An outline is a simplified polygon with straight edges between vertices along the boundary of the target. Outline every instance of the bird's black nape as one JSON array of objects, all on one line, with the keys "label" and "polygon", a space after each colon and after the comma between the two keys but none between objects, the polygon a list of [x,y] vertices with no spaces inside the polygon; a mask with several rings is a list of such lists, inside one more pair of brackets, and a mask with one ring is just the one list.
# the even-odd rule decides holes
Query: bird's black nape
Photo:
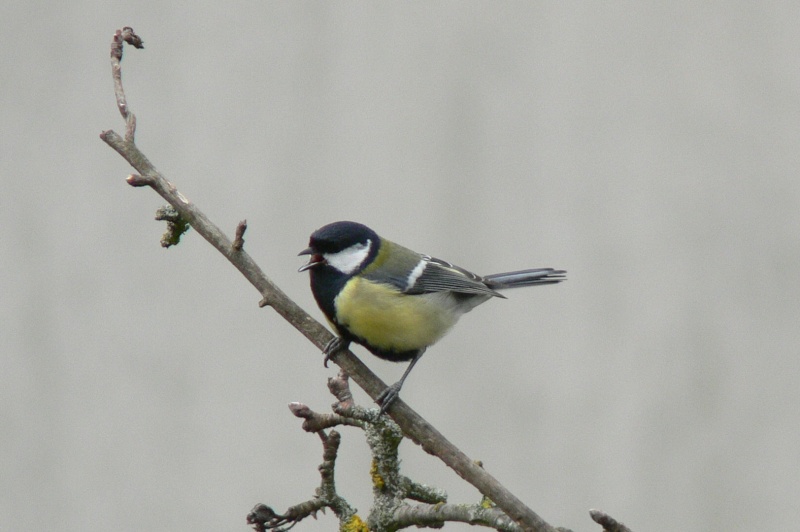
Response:
[{"label": "bird's black nape", "polygon": [[357,244],[364,244],[369,240],[376,243],[380,237],[370,228],[360,223],[349,221],[339,221],[323,226],[312,233],[309,243],[310,248],[319,253],[335,253]]}]

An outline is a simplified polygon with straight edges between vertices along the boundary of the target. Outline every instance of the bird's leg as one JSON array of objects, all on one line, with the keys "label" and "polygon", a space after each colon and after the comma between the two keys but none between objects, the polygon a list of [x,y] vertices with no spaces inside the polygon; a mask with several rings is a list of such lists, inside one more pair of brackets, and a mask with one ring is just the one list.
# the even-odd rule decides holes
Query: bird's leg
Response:
[{"label": "bird's leg", "polygon": [[384,414],[389,406],[397,399],[404,382],[414,366],[425,352],[425,348],[419,350],[411,360],[403,375],[399,381],[391,385],[378,395],[375,402],[380,405],[380,415]]},{"label": "bird's leg", "polygon": [[342,338],[338,336],[334,336],[326,345],[323,350],[324,356],[324,367],[328,368],[328,363],[332,356],[340,351],[345,350],[349,348],[350,341]]}]

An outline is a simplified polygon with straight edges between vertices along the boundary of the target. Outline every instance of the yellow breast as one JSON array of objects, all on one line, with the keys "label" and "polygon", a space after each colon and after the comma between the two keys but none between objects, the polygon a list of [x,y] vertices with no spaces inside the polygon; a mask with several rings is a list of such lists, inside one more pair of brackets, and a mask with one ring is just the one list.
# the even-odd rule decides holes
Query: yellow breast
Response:
[{"label": "yellow breast", "polygon": [[455,312],[449,295],[445,293],[435,294],[411,295],[403,294],[393,287],[364,280],[363,278],[356,277],[350,280],[335,300],[337,318],[340,324],[348,329],[352,334],[365,340],[370,344],[382,350],[409,351],[424,348],[436,342],[449,330],[458,318],[460,313]]}]

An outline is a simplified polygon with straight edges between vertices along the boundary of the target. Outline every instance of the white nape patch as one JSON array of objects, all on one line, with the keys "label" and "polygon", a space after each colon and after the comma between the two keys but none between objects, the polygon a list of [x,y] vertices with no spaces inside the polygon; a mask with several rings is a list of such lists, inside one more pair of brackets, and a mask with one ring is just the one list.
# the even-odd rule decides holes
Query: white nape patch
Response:
[{"label": "white nape patch", "polygon": [[412,288],[415,284],[417,280],[422,274],[426,268],[428,264],[428,260],[424,258],[419,261],[419,262],[409,274],[407,278],[407,282],[406,286],[408,289]]},{"label": "white nape patch", "polygon": [[366,244],[359,243],[351,246],[337,253],[322,254],[324,258],[329,265],[341,272],[345,274],[350,274],[357,270],[368,256],[372,245],[372,241],[368,239]]}]

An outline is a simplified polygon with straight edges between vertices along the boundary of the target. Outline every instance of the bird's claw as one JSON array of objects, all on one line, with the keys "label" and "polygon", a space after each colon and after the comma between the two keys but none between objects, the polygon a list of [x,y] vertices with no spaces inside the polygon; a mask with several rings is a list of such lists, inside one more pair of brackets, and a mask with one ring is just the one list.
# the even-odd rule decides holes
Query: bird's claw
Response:
[{"label": "bird's claw", "polygon": [[338,336],[336,336],[328,342],[323,350],[324,355],[324,367],[328,368],[328,362],[334,355],[340,351],[348,348],[350,342],[345,340]]},{"label": "bird's claw", "polygon": [[398,399],[400,390],[403,382],[398,382],[389,386],[382,392],[378,396],[375,401],[380,407],[380,415],[383,415],[390,406]]}]

